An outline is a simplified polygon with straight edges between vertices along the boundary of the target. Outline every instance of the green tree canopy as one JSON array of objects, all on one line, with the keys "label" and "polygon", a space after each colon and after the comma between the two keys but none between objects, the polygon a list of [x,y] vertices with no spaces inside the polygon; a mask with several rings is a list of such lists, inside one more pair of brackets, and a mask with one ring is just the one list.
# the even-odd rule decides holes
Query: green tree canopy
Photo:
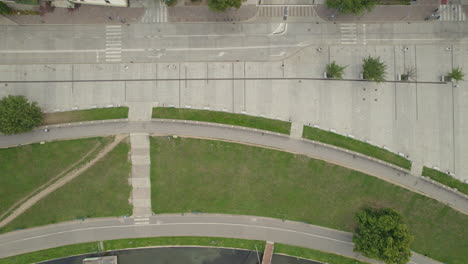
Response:
[{"label": "green tree canopy", "polygon": [[389,208],[373,209],[369,207],[357,212],[355,216],[358,225],[353,236],[353,241],[355,245],[354,251],[360,252],[365,256],[383,261],[388,264],[404,264],[408,262],[411,256],[410,245],[413,238],[409,233],[408,228],[404,222],[400,214],[394,210]]},{"label": "green tree canopy", "polygon": [[386,70],[387,66],[382,62],[380,61],[380,57],[372,57],[370,56],[364,59],[363,60],[363,70],[364,78],[367,80],[372,80],[377,82],[381,82],[385,80]]},{"label": "green tree canopy", "polygon": [[378,2],[378,0],[327,0],[325,5],[329,8],[337,9],[338,11],[342,13],[347,14],[351,13],[355,15],[358,15],[365,11],[366,11],[370,12],[375,6]]},{"label": "green tree canopy", "polygon": [[241,4],[242,4],[242,0],[209,0],[208,3],[210,9],[217,11],[224,11],[227,9],[231,7],[240,8]]},{"label": "green tree canopy", "polygon": [[13,134],[31,131],[37,125],[41,124],[42,120],[42,114],[40,109],[35,102],[30,102],[23,96],[8,96],[0,99],[0,133],[7,134]]}]

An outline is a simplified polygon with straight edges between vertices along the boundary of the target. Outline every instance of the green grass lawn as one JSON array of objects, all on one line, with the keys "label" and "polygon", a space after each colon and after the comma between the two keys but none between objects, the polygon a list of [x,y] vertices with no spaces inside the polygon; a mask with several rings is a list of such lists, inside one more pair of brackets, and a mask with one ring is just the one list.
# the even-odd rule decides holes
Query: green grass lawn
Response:
[{"label": "green grass lawn", "polygon": [[347,149],[388,162],[390,163],[409,170],[411,169],[411,162],[405,158],[386,150],[358,140],[344,136],[331,132],[320,129],[314,127],[304,126],[303,137],[312,140],[317,141],[328,144]]},{"label": "green grass lawn", "polygon": [[[103,241],[105,251],[143,247],[166,246],[172,246],[176,245],[185,246],[205,246],[216,247],[245,249],[254,251],[257,250],[262,254],[264,250],[265,241],[228,238],[210,237],[154,237],[150,238],[138,238]],[[16,256],[0,259],[0,264],[26,264],[75,255],[98,252],[98,242],[85,243],[60,247],[23,254]],[[280,253],[303,258],[307,258],[320,261],[327,261],[327,263],[340,264],[360,264],[365,263],[356,260],[332,254],[310,249],[280,244],[275,244],[275,253]]]},{"label": "green grass lawn", "polygon": [[48,249],[19,255],[0,259],[0,264],[26,264],[35,263],[43,261],[75,255],[98,252],[98,242],[91,242],[89,243],[85,243],[66,246]]},{"label": "green grass lawn", "polygon": [[293,246],[283,244],[275,243],[274,247],[275,253],[279,253],[297,257],[315,260],[323,263],[340,264],[366,264],[366,262],[358,261],[360,260],[353,259],[338,255],[324,252],[312,249]]},{"label": "green grass lawn", "polygon": [[[0,190],[1,197],[0,202],[0,215],[4,215],[8,209],[16,203],[53,178],[62,176],[76,166],[94,157],[106,144],[110,142],[111,138],[90,138],[86,139],[48,142],[45,144],[33,144],[15,147],[0,149]],[[86,157],[82,162],[79,160]]]},{"label": "green grass lawn", "polygon": [[127,158],[129,147],[127,143],[122,142],[108,154],[81,175],[59,189],[53,192],[37,203],[9,224],[2,228],[0,232],[6,232],[21,228],[26,228],[82,218],[114,216],[131,215],[133,207],[127,202],[130,195],[131,187],[128,183],[128,179],[131,169],[131,165]]},{"label": "green grass lawn", "polygon": [[104,246],[105,250],[114,250],[130,248],[158,246],[177,245],[193,246],[195,245],[217,247],[234,248],[254,250],[256,246],[259,251],[263,252],[265,244],[265,241],[228,238],[208,237],[153,237],[149,238],[145,238],[125,239],[104,241]]},{"label": "green grass lawn", "polygon": [[98,120],[117,119],[123,119],[128,117],[128,107],[113,107],[111,108],[102,108],[82,110],[71,111],[50,113],[45,113],[44,116],[43,125],[48,125],[62,123],[70,123],[77,122]]},{"label": "green grass lawn", "polygon": [[290,134],[291,123],[283,121],[252,116],[241,114],[236,114],[223,112],[203,110],[184,109],[161,107],[155,107],[152,114],[152,118],[171,119],[192,120],[226,124],[260,129],[286,134]]},{"label": "green grass lawn", "polygon": [[39,5],[39,1],[37,0],[15,0],[15,3],[19,4],[32,5]]},{"label": "green grass lawn", "polygon": [[434,180],[443,184],[450,187],[458,189],[461,193],[468,194],[468,184],[464,183],[461,181],[451,176],[436,170],[426,167],[424,167],[423,170],[422,174],[423,176],[427,176]]},{"label": "green grass lawn", "polygon": [[300,221],[350,232],[355,228],[354,213],[363,206],[391,207],[401,212],[415,237],[412,249],[440,261],[455,264],[464,264],[468,256],[466,249],[468,233],[468,217],[439,202],[368,175],[307,157],[268,149],[225,142],[180,138],[159,137],[151,139],[151,172],[153,209],[155,213],[165,213],[198,212],[255,215]]}]

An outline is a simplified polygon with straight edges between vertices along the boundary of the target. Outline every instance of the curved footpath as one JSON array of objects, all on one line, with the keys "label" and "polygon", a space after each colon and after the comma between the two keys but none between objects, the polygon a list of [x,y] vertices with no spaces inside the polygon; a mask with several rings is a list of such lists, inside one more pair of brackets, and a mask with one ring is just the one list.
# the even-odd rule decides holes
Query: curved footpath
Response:
[{"label": "curved footpath", "polygon": [[174,135],[230,141],[261,146],[309,156],[342,166],[371,175],[413,191],[417,192],[437,200],[468,215],[468,200],[466,196],[411,174],[407,170],[361,155],[323,144],[303,139],[294,139],[286,135],[265,131],[234,126],[192,121],[158,120],[135,122],[129,122],[125,120],[113,120],[111,121],[88,122],[80,124],[50,126],[50,132],[44,132],[41,128],[29,133],[7,136],[0,136],[0,147],[15,146],[21,144],[27,144],[35,142],[110,135],[136,133],[149,133],[159,135]]},{"label": "curved footpath", "polygon": [[[353,252],[352,234],[344,232],[307,224],[270,218],[235,215],[211,214],[164,214],[155,216],[149,217],[149,224],[143,225],[136,225],[132,218],[106,218],[81,221],[74,221],[8,233],[0,236],[0,258],[59,246],[80,243],[127,238],[166,236],[200,236],[223,237],[271,241],[330,252],[372,263],[380,263]],[[415,264],[440,264],[440,263],[413,252],[410,263]]]}]

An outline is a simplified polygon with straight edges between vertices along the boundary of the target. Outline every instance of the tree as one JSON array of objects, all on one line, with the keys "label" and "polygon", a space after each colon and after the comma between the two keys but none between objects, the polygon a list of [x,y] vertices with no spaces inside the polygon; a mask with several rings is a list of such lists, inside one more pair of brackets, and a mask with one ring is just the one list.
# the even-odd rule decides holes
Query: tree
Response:
[{"label": "tree", "polygon": [[462,68],[458,67],[457,68],[453,68],[452,70],[453,71],[449,73],[449,75],[452,79],[457,81],[461,81],[463,80],[465,75],[462,70]]},{"label": "tree", "polygon": [[365,79],[368,80],[372,80],[377,82],[381,82],[385,80],[386,70],[387,66],[382,62],[380,61],[380,57],[373,57],[369,56],[363,60],[363,74]]},{"label": "tree", "polygon": [[164,0],[164,2],[165,2],[167,6],[173,6],[177,4],[177,0]]},{"label": "tree", "polygon": [[7,134],[13,134],[31,131],[37,125],[41,124],[42,120],[42,114],[40,109],[35,102],[30,102],[23,96],[10,96],[5,97],[0,100],[0,133]]},{"label": "tree", "polygon": [[210,9],[217,11],[224,11],[227,9],[231,7],[240,8],[241,4],[242,4],[242,0],[209,0],[208,3]]},{"label": "tree", "polygon": [[9,14],[13,11],[9,6],[2,2],[0,2],[0,14]]},{"label": "tree", "polygon": [[351,13],[355,15],[359,15],[363,12],[366,11],[370,12],[377,4],[379,0],[327,0],[325,5],[329,8],[337,9],[340,12],[344,14],[349,14]]},{"label": "tree", "polygon": [[343,79],[344,69],[345,71],[346,66],[341,66],[335,63],[335,61],[331,62],[333,63],[327,64],[326,68],[327,78],[339,79]]},{"label": "tree", "polygon": [[357,212],[355,216],[358,225],[353,236],[353,241],[355,245],[354,251],[360,252],[365,256],[383,261],[388,264],[404,264],[408,262],[411,255],[410,244],[414,238],[409,233],[408,228],[404,222],[400,214],[394,210],[389,208],[373,209],[369,207]]}]

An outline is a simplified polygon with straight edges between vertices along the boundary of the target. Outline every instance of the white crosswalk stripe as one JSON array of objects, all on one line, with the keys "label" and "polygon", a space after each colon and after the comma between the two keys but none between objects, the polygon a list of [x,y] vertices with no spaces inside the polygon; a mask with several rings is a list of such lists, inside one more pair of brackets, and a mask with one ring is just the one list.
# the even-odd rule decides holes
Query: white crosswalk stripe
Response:
[{"label": "white crosswalk stripe", "polygon": [[439,10],[440,17],[440,21],[465,21],[466,19],[466,15],[463,9],[463,6],[459,4],[458,5],[454,4],[449,4],[447,5],[440,5]]},{"label": "white crosswalk stripe", "polygon": [[342,23],[344,24],[340,24],[341,40],[341,44],[357,44],[357,25],[353,23]]},{"label": "white crosswalk stripe", "polygon": [[167,16],[168,11],[167,10],[167,6],[162,2],[156,2],[156,0],[152,0],[155,1],[154,6],[149,7],[145,9],[145,13],[142,18],[142,23],[164,23],[168,21]]},{"label": "white crosswalk stripe", "polygon": [[146,225],[150,223],[149,220],[149,218],[134,218],[134,224],[137,225]]},{"label": "white crosswalk stripe", "polygon": [[105,54],[106,62],[121,62],[122,48],[122,29],[121,25],[107,25],[106,28],[106,43]]},{"label": "white crosswalk stripe", "polygon": [[[284,15],[284,10],[286,6],[279,5],[277,6],[259,6],[257,16],[262,17],[283,17]],[[291,17],[312,17],[316,15],[313,6],[287,6],[288,8],[288,16]]]}]

